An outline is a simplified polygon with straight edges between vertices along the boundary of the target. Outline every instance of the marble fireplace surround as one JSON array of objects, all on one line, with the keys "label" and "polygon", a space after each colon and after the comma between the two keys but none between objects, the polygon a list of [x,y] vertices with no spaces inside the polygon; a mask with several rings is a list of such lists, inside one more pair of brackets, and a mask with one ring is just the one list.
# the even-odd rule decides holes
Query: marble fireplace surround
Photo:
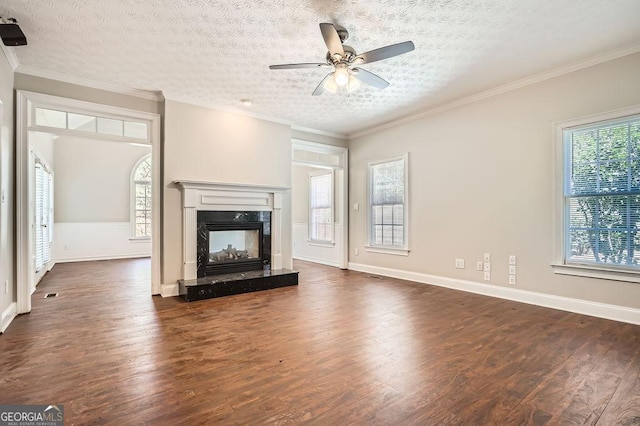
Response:
[{"label": "marble fireplace surround", "polygon": [[[283,268],[282,251],[282,201],[283,193],[291,188],[287,187],[271,186],[255,184],[247,184],[177,180],[172,182],[181,189],[182,197],[183,221],[182,229],[183,241],[183,258],[182,279],[189,280],[197,278],[197,211],[271,211],[271,270],[277,270]],[[163,296],[178,296],[178,289],[177,284],[170,289],[166,288],[167,292],[163,292]]]}]

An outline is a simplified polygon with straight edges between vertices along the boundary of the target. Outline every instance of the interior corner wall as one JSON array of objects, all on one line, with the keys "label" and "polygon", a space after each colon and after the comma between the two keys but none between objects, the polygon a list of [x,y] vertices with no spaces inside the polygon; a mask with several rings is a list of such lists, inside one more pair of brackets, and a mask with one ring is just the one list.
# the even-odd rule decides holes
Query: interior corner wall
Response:
[{"label": "interior corner wall", "polygon": [[[339,253],[337,245],[318,244],[310,241],[309,236],[309,174],[316,172],[330,172],[330,170],[321,168],[294,164],[292,168],[292,186],[293,244],[292,253],[294,259],[314,262],[336,267],[340,265]],[[337,195],[339,182],[336,175],[333,192],[334,200],[335,221],[333,225],[335,234],[334,239],[338,242],[342,233],[342,226],[337,213],[341,207],[340,201]]]},{"label": "interior corner wall", "polygon": [[60,262],[141,257],[151,256],[151,240],[132,239],[133,229],[131,222],[131,177],[133,169],[140,159],[151,153],[151,146],[137,146],[126,143],[71,136],[58,136],[52,144],[55,156],[54,177],[54,213],[55,223],[53,252],[55,261]]},{"label": "interior corner wall", "polygon": [[[289,126],[235,114],[174,101],[166,100],[165,105],[163,187],[163,268],[163,284],[175,284],[182,275],[182,211],[181,192],[173,182],[179,180],[253,184],[291,187],[291,130]],[[283,199],[282,224],[283,234],[282,243],[283,267],[291,268],[291,191],[286,191]]]},{"label": "interior corner wall", "polygon": [[[14,164],[15,152],[14,145],[14,72],[4,53],[0,51],[0,99],[2,103],[0,115],[0,191],[1,195],[0,204],[0,331],[12,319],[11,306],[16,300],[15,263],[14,239],[15,227],[14,211],[15,207],[15,196],[14,192],[15,182],[14,176],[15,172]],[[9,287],[5,294],[5,285]]]},{"label": "interior corner wall", "polygon": [[[350,141],[350,202],[366,206],[366,173],[368,161],[409,152],[410,254],[406,257],[366,252],[367,208],[350,212],[350,263],[483,283],[483,273],[474,267],[486,252],[491,254],[491,285],[505,286],[508,280],[508,255],[517,255],[517,289],[638,309],[640,305],[640,284],[554,274],[551,267],[553,240],[552,220],[553,210],[552,180],[554,167],[553,146],[553,123],[640,104],[640,52],[528,86],[358,137]],[[466,269],[454,269],[455,258],[466,259]],[[355,257],[354,248],[359,248],[360,255]]]}]

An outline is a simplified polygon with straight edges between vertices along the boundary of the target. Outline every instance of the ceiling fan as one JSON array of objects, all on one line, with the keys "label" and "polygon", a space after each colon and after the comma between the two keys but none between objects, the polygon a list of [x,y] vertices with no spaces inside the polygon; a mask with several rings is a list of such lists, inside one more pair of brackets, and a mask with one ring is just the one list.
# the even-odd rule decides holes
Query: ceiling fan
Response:
[{"label": "ceiling fan", "polygon": [[328,50],[325,63],[307,63],[270,65],[269,69],[290,69],[313,68],[333,67],[334,71],[326,75],[313,92],[314,96],[321,95],[326,90],[334,93],[338,91],[345,91],[349,93],[356,89],[361,82],[380,89],[388,87],[390,83],[373,73],[358,67],[360,65],[379,61],[415,50],[414,42],[408,41],[383,47],[359,54],[351,47],[343,44],[348,37],[348,32],[344,27],[328,23],[320,23],[320,29]]}]

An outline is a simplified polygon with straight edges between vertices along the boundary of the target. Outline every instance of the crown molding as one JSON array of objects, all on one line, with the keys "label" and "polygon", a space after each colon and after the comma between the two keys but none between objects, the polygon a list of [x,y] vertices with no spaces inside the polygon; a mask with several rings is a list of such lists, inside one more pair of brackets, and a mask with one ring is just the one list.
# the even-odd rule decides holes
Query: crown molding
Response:
[{"label": "crown molding", "polygon": [[213,102],[206,101],[192,97],[183,96],[165,93],[165,99],[168,100],[178,102],[210,109],[257,119],[274,123],[286,125],[292,129],[324,136],[334,137],[346,140],[346,135],[342,134],[333,133],[311,128],[295,126],[292,120],[286,120],[267,115],[255,113],[242,109],[234,107],[226,107],[214,104]]},{"label": "crown molding", "polygon": [[188,96],[182,96],[169,93],[165,93],[165,99],[171,101],[179,102],[191,105],[214,110],[248,117],[283,125],[292,126],[292,122],[289,120],[280,119],[275,117],[254,113],[234,107],[226,107],[218,105],[212,102]]},{"label": "crown molding", "polygon": [[349,134],[347,135],[349,140],[383,130],[391,128],[455,108],[499,95],[511,91],[570,73],[629,55],[640,52],[640,42],[638,42],[612,51],[537,74],[458,99],[429,109],[425,111],[380,125],[371,127],[361,131]]},{"label": "crown molding", "polygon": [[14,48],[7,46],[4,45],[4,43],[0,43],[0,47],[1,47],[14,73],[19,66],[20,65],[16,55],[15,56]]},{"label": "crown molding", "polygon": [[153,101],[160,102],[165,99],[161,91],[156,91],[136,89],[126,87],[114,84],[100,82],[93,80],[76,77],[56,72],[43,70],[39,68],[21,65],[19,65],[14,71],[22,74],[49,79],[71,84],[117,93]]}]

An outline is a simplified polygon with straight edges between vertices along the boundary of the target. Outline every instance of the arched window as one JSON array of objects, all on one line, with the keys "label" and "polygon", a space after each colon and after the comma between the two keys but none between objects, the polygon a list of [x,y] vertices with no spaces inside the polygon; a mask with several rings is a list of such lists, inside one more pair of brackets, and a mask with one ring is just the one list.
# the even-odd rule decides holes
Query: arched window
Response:
[{"label": "arched window", "polygon": [[152,204],[151,195],[151,155],[149,154],[141,158],[136,164],[133,169],[132,176],[132,194],[131,213],[133,228],[133,237],[140,238],[151,237],[151,231],[152,227],[151,222],[151,208]]}]

